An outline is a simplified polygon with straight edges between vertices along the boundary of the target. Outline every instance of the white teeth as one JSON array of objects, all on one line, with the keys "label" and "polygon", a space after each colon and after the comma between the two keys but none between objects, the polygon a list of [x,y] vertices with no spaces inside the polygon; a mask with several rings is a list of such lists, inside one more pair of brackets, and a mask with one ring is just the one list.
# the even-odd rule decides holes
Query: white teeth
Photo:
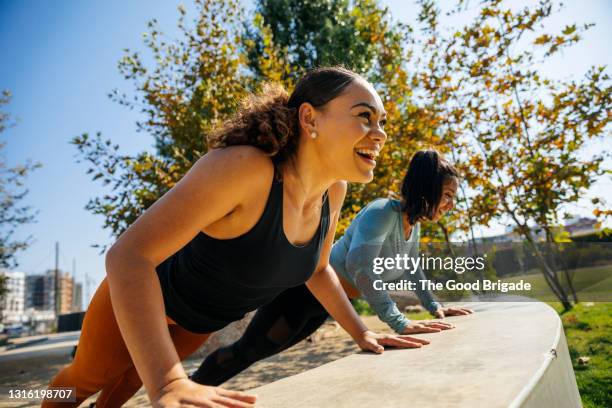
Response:
[{"label": "white teeth", "polygon": [[369,149],[356,149],[356,152],[368,155],[374,157],[378,157],[379,153],[377,150]]}]

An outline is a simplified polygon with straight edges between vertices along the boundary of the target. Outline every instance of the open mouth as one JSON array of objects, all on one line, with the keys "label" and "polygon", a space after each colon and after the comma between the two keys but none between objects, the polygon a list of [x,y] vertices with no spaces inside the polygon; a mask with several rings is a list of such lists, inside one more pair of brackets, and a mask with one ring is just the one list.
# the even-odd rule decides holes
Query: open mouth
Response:
[{"label": "open mouth", "polygon": [[356,154],[367,163],[374,166],[376,165],[376,161],[375,160],[376,158],[379,154],[377,150],[370,149],[366,149],[358,148],[360,149],[355,149]]}]

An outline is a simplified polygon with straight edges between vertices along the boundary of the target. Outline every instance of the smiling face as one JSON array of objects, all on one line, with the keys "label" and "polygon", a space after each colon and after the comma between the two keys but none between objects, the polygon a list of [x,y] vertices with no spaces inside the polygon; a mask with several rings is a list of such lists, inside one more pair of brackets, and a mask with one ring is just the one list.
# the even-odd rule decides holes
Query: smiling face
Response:
[{"label": "smiling face", "polygon": [[387,136],[383,129],[386,121],[386,114],[380,98],[370,84],[363,80],[357,78],[338,96],[322,107],[317,109],[310,107],[311,111],[307,112],[306,120],[301,122],[309,124],[303,127],[306,139],[315,131],[318,137],[307,141],[314,147],[320,160],[320,164],[326,167],[335,178],[355,182],[365,183],[373,180],[373,171],[376,165],[376,159],[385,143]]},{"label": "smiling face", "polygon": [[454,208],[454,202],[458,187],[458,180],[454,177],[452,177],[444,183],[441,195],[440,202],[439,202],[432,221],[436,222],[446,213]]}]

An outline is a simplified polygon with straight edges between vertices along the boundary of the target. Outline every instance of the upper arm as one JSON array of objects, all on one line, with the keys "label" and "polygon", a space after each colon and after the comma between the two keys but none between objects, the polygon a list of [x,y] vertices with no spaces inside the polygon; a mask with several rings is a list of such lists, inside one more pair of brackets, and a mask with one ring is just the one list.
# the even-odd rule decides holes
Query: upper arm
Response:
[{"label": "upper arm", "polygon": [[210,151],[196,162],[180,181],[143,213],[118,239],[109,252],[125,256],[135,256],[146,259],[154,265],[158,265],[185,245],[204,228],[227,215],[241,204],[255,183],[270,183],[273,176],[273,165],[270,159],[258,149],[248,146],[236,146]]},{"label": "upper arm", "polygon": [[396,221],[396,213],[389,206],[389,202],[385,200],[377,200],[366,208],[364,213],[353,221],[356,225],[353,226],[353,233],[347,254],[346,265],[348,269],[355,270],[363,268],[366,264],[370,270],[371,268],[372,259],[378,256],[384,242],[389,234],[394,222]]},{"label": "upper arm", "polygon": [[315,270],[316,272],[326,267],[329,263],[329,258],[338,221],[347,190],[347,181],[338,181],[331,186],[328,191],[328,195],[331,219],[328,232],[325,240],[323,244],[318,264]]},{"label": "upper arm", "polygon": [[358,224],[353,227],[353,236],[351,240],[351,249],[357,248],[363,246],[367,246],[379,244],[380,246],[385,241],[396,219],[396,215],[390,205],[388,200],[379,199],[368,205],[361,216],[352,222]]}]

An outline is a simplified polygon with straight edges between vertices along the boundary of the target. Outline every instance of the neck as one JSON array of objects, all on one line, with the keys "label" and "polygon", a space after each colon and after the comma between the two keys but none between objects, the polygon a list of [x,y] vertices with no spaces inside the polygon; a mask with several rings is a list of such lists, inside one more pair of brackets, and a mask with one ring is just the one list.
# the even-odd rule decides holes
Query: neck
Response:
[{"label": "neck", "polygon": [[286,161],[281,167],[281,171],[285,190],[289,198],[298,206],[319,205],[323,194],[336,180],[329,176],[329,172],[324,169],[320,164],[320,159],[309,149],[303,148],[306,146],[301,146],[297,154],[292,158]]},{"label": "neck", "polygon": [[404,230],[404,238],[407,239],[410,237],[412,230],[413,226],[409,224],[408,219],[408,217],[406,213],[403,213],[402,215],[402,219]]}]

